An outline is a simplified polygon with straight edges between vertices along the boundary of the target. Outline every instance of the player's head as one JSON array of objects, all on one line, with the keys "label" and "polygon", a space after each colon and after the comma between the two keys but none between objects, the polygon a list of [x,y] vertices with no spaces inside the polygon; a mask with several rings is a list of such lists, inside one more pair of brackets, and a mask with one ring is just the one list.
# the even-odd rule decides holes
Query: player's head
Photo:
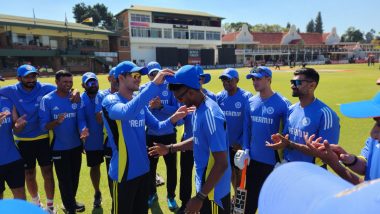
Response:
[{"label": "player's head", "polygon": [[38,71],[34,66],[26,64],[21,66],[17,68],[17,76],[18,80],[25,89],[32,89],[36,86],[38,74]]},{"label": "player's head", "polygon": [[145,67],[140,67],[130,61],[125,61],[118,64],[115,69],[115,73],[114,76],[117,80],[119,84],[119,90],[122,89],[126,89],[132,91],[137,91],[139,90],[139,86],[141,82],[141,77],[142,75],[146,75],[148,73],[148,69]]},{"label": "player's head", "polygon": [[116,78],[114,76],[116,67],[114,67],[109,71],[108,80],[110,82],[110,86],[112,90],[113,91],[117,91],[118,89],[118,82]]},{"label": "player's head", "polygon": [[199,74],[198,67],[193,65],[185,65],[180,68],[175,74],[174,76],[166,76],[165,78],[169,85],[169,90],[172,91],[177,100],[182,103],[189,107],[195,104],[196,101],[200,94],[202,94],[200,91],[201,87]]},{"label": "player's head", "polygon": [[252,79],[253,84],[255,91],[256,91],[260,92],[268,89],[269,88],[270,90],[270,87],[272,79],[272,72],[268,67],[264,66],[258,66],[260,67],[253,68],[250,72],[246,77],[248,79]]},{"label": "player's head", "polygon": [[228,68],[223,71],[222,75],[219,76],[219,78],[222,82],[224,88],[227,92],[234,91],[237,89],[237,85],[239,81],[239,75],[236,69],[232,68]]},{"label": "player's head", "polygon": [[86,72],[82,77],[82,86],[85,90],[87,94],[91,94],[92,95],[97,93],[99,89],[99,85],[97,76],[94,73],[90,72]]},{"label": "player's head", "polygon": [[311,68],[302,68],[295,71],[293,79],[291,80],[292,96],[295,97],[301,97],[311,95],[313,95],[316,88],[319,82],[319,75],[317,71],[315,69]]},{"label": "player's head", "polygon": [[159,72],[163,69],[162,68],[160,64],[158,62],[152,61],[147,64],[148,72],[148,77],[150,81],[152,81],[158,73]]},{"label": "player's head", "polygon": [[60,70],[56,72],[55,77],[55,81],[57,86],[57,90],[62,92],[65,93],[69,93],[73,86],[73,76],[69,71],[65,70]]}]

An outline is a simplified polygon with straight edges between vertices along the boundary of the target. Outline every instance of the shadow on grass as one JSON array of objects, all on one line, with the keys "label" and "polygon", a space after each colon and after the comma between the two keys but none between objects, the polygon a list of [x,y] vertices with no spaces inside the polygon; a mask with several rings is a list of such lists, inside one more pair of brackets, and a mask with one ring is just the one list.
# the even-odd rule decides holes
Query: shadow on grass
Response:
[{"label": "shadow on grass", "polygon": [[93,214],[103,214],[103,208],[101,207],[97,208],[93,208],[92,213]]},{"label": "shadow on grass", "polygon": [[163,212],[158,202],[159,201],[155,201],[150,209],[151,209],[151,213],[154,214],[163,214]]}]

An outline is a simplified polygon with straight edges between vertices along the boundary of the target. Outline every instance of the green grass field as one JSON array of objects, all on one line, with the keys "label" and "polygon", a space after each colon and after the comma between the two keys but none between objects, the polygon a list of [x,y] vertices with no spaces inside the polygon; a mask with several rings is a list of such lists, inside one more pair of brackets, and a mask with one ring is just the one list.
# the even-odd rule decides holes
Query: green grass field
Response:
[{"label": "green grass field", "polygon": [[[351,119],[344,116],[339,112],[339,104],[355,101],[370,99],[377,93],[379,87],[374,83],[380,75],[377,64],[375,67],[368,67],[367,64],[356,64],[354,65],[329,65],[313,66],[320,74],[320,82],[316,91],[316,96],[331,107],[339,116],[341,125],[340,144],[350,152],[358,154],[366,139],[373,124],[373,119]],[[108,190],[107,185],[105,164],[102,165],[101,189],[103,194],[103,208],[94,210],[92,208],[93,197],[94,193],[89,174],[89,169],[86,164],[85,156],[83,156],[82,168],[77,198],[78,202],[83,202],[86,206],[86,213],[109,213],[111,206],[111,199]],[[293,103],[299,101],[295,98],[291,97],[290,80],[293,76],[292,71],[289,67],[282,67],[280,71],[275,71],[273,74],[272,88],[286,97]],[[160,186],[158,190],[159,199],[157,203],[150,212],[153,213],[170,213],[167,207],[166,200],[166,186]],[[222,90],[222,85],[218,77],[222,72],[222,69],[205,71],[212,74],[212,81],[204,86],[216,93]],[[249,72],[249,68],[242,68],[238,70],[240,74],[240,79],[239,86],[254,93],[252,81],[245,79],[245,75]],[[38,171],[38,177],[39,191],[43,202],[45,203],[45,198],[43,188],[42,177]],[[101,90],[109,87],[106,75],[99,75],[100,85]],[[158,172],[164,177],[166,177],[166,169],[161,157],[158,167]],[[60,197],[58,186],[56,181],[55,205],[61,207],[62,203]],[[74,87],[78,89],[83,90],[81,86],[81,76],[75,76],[74,81]],[[54,83],[54,77],[47,78],[41,77],[38,81]],[[18,80],[10,80],[0,83],[2,86],[15,83]],[[12,197],[10,191],[6,189],[4,198],[8,198]],[[148,78],[144,77],[142,82],[146,82]],[[177,196],[177,202],[181,206],[180,202]],[[177,184],[177,195],[179,188]],[[29,199],[31,197],[27,194]]]}]

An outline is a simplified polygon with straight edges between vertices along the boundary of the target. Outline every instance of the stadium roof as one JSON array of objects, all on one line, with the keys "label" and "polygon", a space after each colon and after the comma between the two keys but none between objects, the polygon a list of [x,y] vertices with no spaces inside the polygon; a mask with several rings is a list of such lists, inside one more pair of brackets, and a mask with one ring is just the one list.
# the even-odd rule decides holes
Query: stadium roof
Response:
[{"label": "stadium roof", "polygon": [[0,14],[0,25],[12,25],[26,27],[36,27],[49,29],[64,30],[69,29],[67,30],[73,31],[82,32],[86,33],[87,32],[103,34],[114,34],[112,33],[114,32],[103,29],[101,29],[97,27],[92,27],[84,24],[67,22],[67,26],[65,21],[59,21],[43,19],[23,17],[10,15]]},{"label": "stadium roof", "polygon": [[131,7],[127,9],[125,9],[115,15],[116,16],[117,16],[124,12],[129,10],[140,11],[156,12],[174,14],[188,15],[197,16],[210,17],[223,19],[225,18],[217,16],[204,12],[195,11],[189,10],[185,10],[168,8],[154,7],[138,5],[131,5]]}]

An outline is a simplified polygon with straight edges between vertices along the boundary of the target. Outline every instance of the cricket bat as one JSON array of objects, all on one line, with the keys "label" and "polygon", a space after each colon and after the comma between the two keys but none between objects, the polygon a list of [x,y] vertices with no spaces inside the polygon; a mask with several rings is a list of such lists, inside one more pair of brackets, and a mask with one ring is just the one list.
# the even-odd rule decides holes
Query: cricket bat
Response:
[{"label": "cricket bat", "polygon": [[246,203],[247,194],[247,190],[245,190],[246,173],[248,161],[247,158],[244,163],[244,169],[243,167],[242,173],[240,185],[237,189],[237,193],[235,197],[234,207],[233,210],[233,214],[244,214]]}]

